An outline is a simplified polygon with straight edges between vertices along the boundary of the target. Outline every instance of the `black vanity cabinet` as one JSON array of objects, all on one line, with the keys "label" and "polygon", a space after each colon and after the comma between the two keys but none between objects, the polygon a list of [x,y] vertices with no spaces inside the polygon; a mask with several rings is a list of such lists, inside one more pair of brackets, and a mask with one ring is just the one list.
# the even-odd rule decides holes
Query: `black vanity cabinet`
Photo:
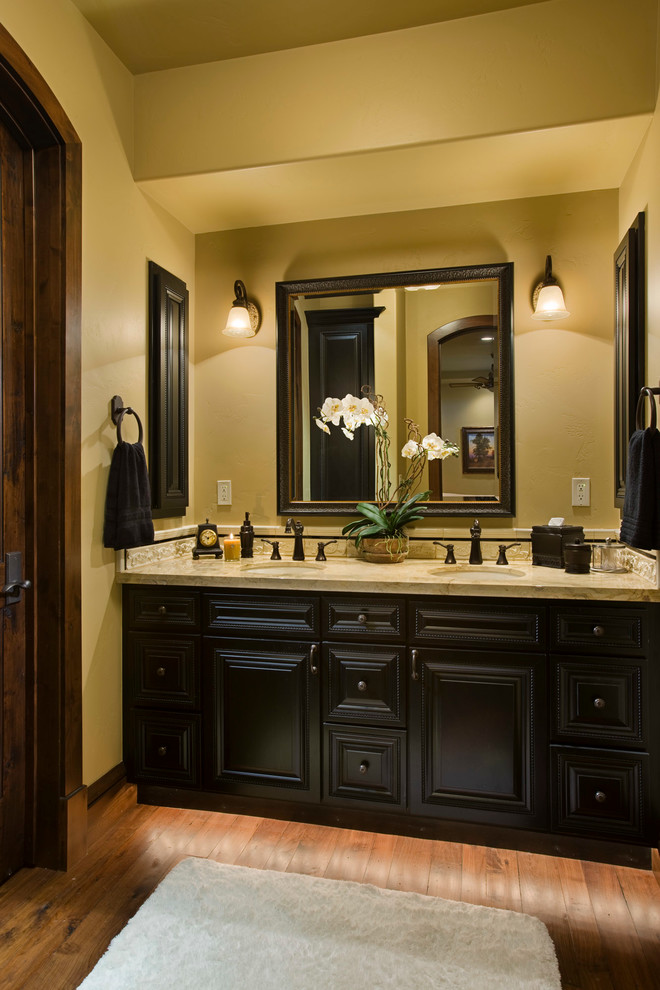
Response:
[{"label": "black vanity cabinet", "polygon": [[552,827],[555,832],[637,841],[658,842],[657,783],[655,789],[656,808],[652,809],[651,752],[659,758],[658,719],[651,721],[650,699],[658,697],[658,673],[654,645],[658,640],[655,609],[592,604],[580,607],[551,606],[551,639],[550,676],[552,696],[552,730],[551,763],[553,786]]},{"label": "black vanity cabinet", "polygon": [[124,636],[123,659],[124,703],[124,759],[129,779],[135,782],[200,788],[202,748],[200,598],[195,589],[136,586],[124,590]]},{"label": "black vanity cabinet", "polygon": [[660,689],[657,604],[474,597],[166,587],[127,584],[124,590],[124,759],[129,780],[137,782],[139,801],[224,810],[463,841],[647,866],[660,832],[660,720],[652,717]]},{"label": "black vanity cabinet", "polygon": [[246,796],[273,797],[318,802],[320,797],[319,692],[319,598],[305,595],[250,595],[226,593],[203,593],[206,783],[210,789]]},{"label": "black vanity cabinet", "polygon": [[489,606],[437,598],[410,602],[411,647],[410,690],[410,807],[413,814],[518,827],[546,828],[547,822],[546,751],[545,621],[543,609],[495,600]]},{"label": "black vanity cabinet", "polygon": [[325,804],[400,813],[406,809],[407,720],[406,689],[405,600],[385,595],[331,595],[322,598],[323,632],[322,715],[323,719],[323,798]]}]

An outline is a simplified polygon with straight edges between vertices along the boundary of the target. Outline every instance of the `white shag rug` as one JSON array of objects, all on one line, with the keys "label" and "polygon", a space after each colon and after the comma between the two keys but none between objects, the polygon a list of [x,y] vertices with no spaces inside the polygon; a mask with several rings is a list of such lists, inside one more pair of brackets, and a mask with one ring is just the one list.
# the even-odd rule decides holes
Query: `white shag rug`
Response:
[{"label": "white shag rug", "polygon": [[388,890],[364,884],[225,865],[205,859],[187,857],[172,870],[114,940],[91,974],[80,985],[80,990],[249,990],[375,990],[381,988],[408,990],[562,990],[553,943],[543,923],[534,917],[510,911],[472,905],[414,893]]}]

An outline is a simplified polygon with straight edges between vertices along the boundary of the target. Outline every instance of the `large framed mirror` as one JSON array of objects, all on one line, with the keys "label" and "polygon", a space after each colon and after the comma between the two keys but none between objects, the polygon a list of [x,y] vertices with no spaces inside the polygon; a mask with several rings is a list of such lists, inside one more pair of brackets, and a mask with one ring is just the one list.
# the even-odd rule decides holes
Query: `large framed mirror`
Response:
[{"label": "large framed mirror", "polygon": [[406,439],[404,418],[415,420],[423,435],[432,432],[461,446],[460,456],[431,462],[421,488],[432,490],[426,506],[428,515],[510,516],[514,514],[513,330],[512,318],[513,264],[496,264],[281,282],[276,285],[277,310],[278,512],[282,514],[352,514],[357,502],[375,499],[376,474],[373,439],[368,428],[358,430],[350,442],[336,429],[329,435],[317,429],[313,421],[326,396],[359,395],[364,385],[384,397],[390,425],[393,479],[401,468],[397,456]]}]

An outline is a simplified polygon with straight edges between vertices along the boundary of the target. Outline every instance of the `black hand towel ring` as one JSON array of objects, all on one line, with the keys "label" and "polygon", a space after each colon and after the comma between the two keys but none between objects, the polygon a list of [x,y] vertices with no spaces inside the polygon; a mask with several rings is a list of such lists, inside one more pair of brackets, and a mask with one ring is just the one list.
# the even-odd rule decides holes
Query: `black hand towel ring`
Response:
[{"label": "black hand towel ring", "polygon": [[123,442],[121,432],[121,424],[126,413],[133,415],[137,421],[139,434],[137,443],[142,445],[143,439],[143,429],[141,421],[138,415],[132,407],[124,407],[121,396],[115,395],[111,401],[111,418],[117,429],[117,437],[119,443]]},{"label": "black hand towel ring", "polygon": [[644,386],[640,391],[637,404],[636,413],[636,429],[640,430],[644,429],[643,422],[643,411],[644,399],[647,395],[651,401],[651,421],[648,427],[653,430],[656,429],[657,421],[656,403],[654,396],[660,395],[660,388],[647,386]]}]

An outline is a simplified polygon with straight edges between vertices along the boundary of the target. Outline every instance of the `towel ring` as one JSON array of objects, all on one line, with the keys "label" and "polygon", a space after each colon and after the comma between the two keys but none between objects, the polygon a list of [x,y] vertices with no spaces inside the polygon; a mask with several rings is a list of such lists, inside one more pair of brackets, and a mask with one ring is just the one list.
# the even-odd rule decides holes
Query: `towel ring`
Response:
[{"label": "towel ring", "polygon": [[132,407],[123,405],[123,400],[119,395],[114,395],[111,401],[111,418],[117,429],[117,437],[119,443],[123,442],[121,431],[121,424],[126,413],[133,415],[137,421],[139,434],[137,443],[143,444],[143,429],[141,421],[138,415]]},{"label": "towel ring", "polygon": [[643,422],[643,413],[644,399],[647,395],[651,401],[651,416],[650,429],[656,430],[657,420],[656,403],[654,397],[656,395],[660,395],[660,388],[645,386],[640,391],[637,404],[636,413],[636,429],[640,430],[644,429]]}]

